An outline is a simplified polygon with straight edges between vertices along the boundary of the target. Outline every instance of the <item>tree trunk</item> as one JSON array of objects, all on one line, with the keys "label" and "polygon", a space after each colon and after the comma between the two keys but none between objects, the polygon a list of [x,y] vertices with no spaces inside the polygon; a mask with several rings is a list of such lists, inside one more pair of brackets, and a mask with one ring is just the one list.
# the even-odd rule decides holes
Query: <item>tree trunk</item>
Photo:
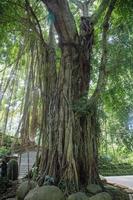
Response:
[{"label": "tree trunk", "polygon": [[29,139],[31,143],[32,141],[32,144],[35,144],[35,139],[38,126],[38,119],[39,121],[38,113],[38,109],[37,104],[38,106],[39,95],[38,88],[35,88],[32,93],[33,93],[32,96],[33,94],[32,98],[33,104],[31,114],[32,115],[30,127],[32,128],[30,128]]},{"label": "tree trunk", "polygon": [[[70,11],[67,1],[61,0],[59,5],[58,0],[52,1],[43,0],[49,11],[54,15],[55,19],[54,24],[59,37],[59,43],[61,51],[61,66],[56,80],[49,78],[47,83],[48,87],[46,95],[45,110],[45,130],[43,134],[43,138],[42,149],[43,147],[41,162],[41,171],[43,176],[48,175],[53,176],[56,180],[58,184],[65,184],[66,188],[70,190],[78,190],[80,186],[86,185],[89,183],[98,183],[99,179],[97,166],[98,152],[98,147],[99,129],[97,117],[97,107],[96,103],[90,104],[94,106],[88,108],[88,95],[90,79],[91,66],[90,61],[93,42],[93,25],[88,17],[81,17],[81,32],[79,37],[77,32],[75,23]],[[51,70],[49,66],[48,73]],[[55,87],[50,87],[51,84]]]},{"label": "tree trunk", "polygon": [[[45,115],[46,124],[43,142],[43,152],[42,156],[43,164],[41,162],[42,170],[43,174],[52,176],[56,178],[57,182],[63,182],[67,183],[68,188],[72,183],[77,190],[80,184],[84,185],[85,184],[98,182],[98,173],[96,168],[97,164],[97,149],[98,131],[98,126],[96,116],[96,107],[91,108],[89,112],[85,109],[87,101],[87,95],[89,83],[90,56],[91,52],[92,45],[92,41],[93,33],[91,25],[90,28],[87,47],[84,41],[80,41],[77,47],[73,44],[61,44],[61,67],[59,72],[57,81],[55,82],[54,87],[49,88],[47,95],[45,95],[49,97],[46,100],[46,117]],[[52,82],[49,75],[49,84],[52,84]]]}]

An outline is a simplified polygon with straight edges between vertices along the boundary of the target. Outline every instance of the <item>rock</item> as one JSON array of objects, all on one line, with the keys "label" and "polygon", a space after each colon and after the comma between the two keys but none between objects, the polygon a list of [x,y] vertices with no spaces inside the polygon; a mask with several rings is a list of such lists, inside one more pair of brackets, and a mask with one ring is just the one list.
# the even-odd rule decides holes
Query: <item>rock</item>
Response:
[{"label": "rock", "polygon": [[133,194],[133,189],[127,188],[123,190],[125,191],[123,192],[125,192],[129,194]]},{"label": "rock", "polygon": [[96,194],[102,192],[102,187],[101,189],[100,185],[94,184],[90,184],[87,186],[87,190],[89,193]]},{"label": "rock", "polygon": [[106,192],[108,192],[113,198],[113,200],[129,200],[129,196],[127,192],[118,188],[119,187],[115,187],[110,185],[105,185],[107,186],[104,186]]},{"label": "rock", "polygon": [[74,193],[69,196],[67,200],[88,200],[88,198],[86,194],[81,192],[76,192],[78,193]]},{"label": "rock", "polygon": [[33,181],[28,182],[30,181],[25,181],[21,183],[17,190],[16,195],[18,200],[24,200],[25,197],[29,191],[30,190],[36,187],[36,183]]},{"label": "rock", "polygon": [[111,195],[106,192],[101,192],[103,193],[99,193],[89,198],[89,200],[112,200],[112,199]]},{"label": "rock", "polygon": [[40,186],[42,187],[37,187],[29,192],[26,196],[24,200],[65,200],[64,196],[62,192],[58,187],[54,186]]},{"label": "rock", "polygon": [[37,200],[37,199],[36,195],[37,197],[38,187],[35,188],[29,191],[27,195],[25,196],[24,200],[33,200],[33,199]]}]

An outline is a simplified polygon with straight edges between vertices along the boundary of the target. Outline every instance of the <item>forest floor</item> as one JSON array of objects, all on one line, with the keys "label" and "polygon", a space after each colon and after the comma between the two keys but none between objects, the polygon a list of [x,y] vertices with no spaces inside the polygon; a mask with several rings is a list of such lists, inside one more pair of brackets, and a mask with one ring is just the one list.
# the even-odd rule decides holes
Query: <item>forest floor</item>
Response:
[{"label": "forest floor", "polygon": [[[133,182],[133,176],[116,176],[112,177],[105,177],[107,181],[108,182],[104,184],[106,185],[106,184],[117,188],[124,192],[128,193],[129,197],[129,199],[133,200],[133,186],[132,188]],[[21,181],[20,180],[18,181],[14,181],[10,183],[10,184],[4,193],[0,195],[0,200],[15,200],[17,188]]]},{"label": "forest floor", "polygon": [[16,192],[19,184],[19,181],[10,181],[12,182],[8,182],[7,185],[5,182],[5,187],[1,185],[0,188],[1,189],[0,192],[0,200],[7,200],[9,198],[14,198],[16,196]]}]

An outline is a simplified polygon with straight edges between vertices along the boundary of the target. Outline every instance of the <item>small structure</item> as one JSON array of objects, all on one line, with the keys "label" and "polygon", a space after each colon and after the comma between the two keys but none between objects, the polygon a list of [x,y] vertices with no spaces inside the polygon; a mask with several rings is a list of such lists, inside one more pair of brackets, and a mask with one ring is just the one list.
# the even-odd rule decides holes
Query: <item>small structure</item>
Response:
[{"label": "small structure", "polygon": [[14,144],[13,150],[14,148],[13,152],[12,157],[16,157],[18,161],[19,169],[19,178],[24,178],[32,168],[35,163],[38,150],[39,152],[40,150],[40,149],[36,144],[30,143],[26,143],[28,144],[21,144],[18,146],[16,147]]},{"label": "small structure", "polygon": [[24,152],[21,154],[19,154],[19,178],[21,178],[25,177],[32,168],[35,162],[36,158],[37,151],[35,150],[29,150],[31,151]]}]

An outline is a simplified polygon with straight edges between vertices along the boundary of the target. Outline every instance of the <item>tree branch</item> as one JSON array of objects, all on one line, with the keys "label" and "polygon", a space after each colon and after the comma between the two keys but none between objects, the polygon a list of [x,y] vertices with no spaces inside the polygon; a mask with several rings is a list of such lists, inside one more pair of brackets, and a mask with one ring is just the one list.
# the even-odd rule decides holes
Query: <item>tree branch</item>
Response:
[{"label": "tree branch", "polygon": [[46,6],[49,12],[50,12],[54,15],[55,21],[54,19],[54,24],[57,32],[59,36],[60,43],[69,43],[73,41],[75,42],[75,37],[78,35],[76,26],[73,15],[72,14],[69,7],[68,2],[69,1],[63,0],[42,0],[42,1]]},{"label": "tree branch", "polygon": [[36,28],[36,31],[39,35],[42,42],[45,47],[47,48],[47,44],[44,40],[43,35],[39,21],[31,6],[28,0],[25,0],[26,5],[26,9],[28,13],[29,11],[31,15],[35,21],[37,25],[38,29],[38,31]]},{"label": "tree branch", "polygon": [[102,1],[97,11],[91,16],[91,20],[94,25],[98,22],[98,20],[103,12],[105,11],[110,1],[111,0],[102,0]]},{"label": "tree branch", "polygon": [[95,90],[91,98],[90,99],[89,105],[91,105],[97,102],[98,98],[103,90],[104,90],[107,78],[106,66],[107,64],[107,34],[109,27],[109,20],[111,16],[113,10],[115,6],[115,4],[117,0],[111,0],[109,7],[104,18],[103,26],[102,43],[102,53],[101,62],[99,70],[99,75],[97,85]]}]

